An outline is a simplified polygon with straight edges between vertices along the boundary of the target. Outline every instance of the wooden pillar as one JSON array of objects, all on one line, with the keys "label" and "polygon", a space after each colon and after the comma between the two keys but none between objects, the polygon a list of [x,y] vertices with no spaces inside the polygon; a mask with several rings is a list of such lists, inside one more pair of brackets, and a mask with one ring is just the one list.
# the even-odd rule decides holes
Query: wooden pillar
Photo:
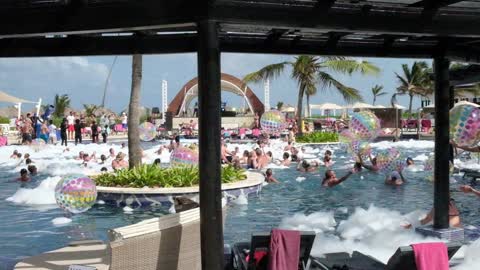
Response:
[{"label": "wooden pillar", "polygon": [[217,26],[216,22],[209,20],[203,20],[198,23],[198,85],[199,89],[198,93],[199,107],[199,159],[200,181],[200,208],[202,269],[207,270],[223,270],[223,234],[222,211],[221,180],[221,166],[220,162],[221,142],[220,136],[221,128],[221,82],[220,53]]},{"label": "wooden pillar", "polygon": [[435,84],[435,163],[434,180],[434,223],[433,225],[435,229],[442,229],[449,228],[449,201],[450,197],[449,190],[449,150],[449,118],[450,91],[449,82],[449,60],[444,57],[436,57],[434,60]]}]

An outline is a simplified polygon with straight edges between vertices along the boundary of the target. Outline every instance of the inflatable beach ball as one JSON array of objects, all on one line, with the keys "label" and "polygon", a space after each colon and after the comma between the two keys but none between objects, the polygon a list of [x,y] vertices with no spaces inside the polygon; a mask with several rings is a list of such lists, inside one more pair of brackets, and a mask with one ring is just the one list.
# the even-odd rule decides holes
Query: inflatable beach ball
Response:
[{"label": "inflatable beach ball", "polygon": [[35,152],[38,152],[46,147],[46,142],[42,139],[38,138],[34,140],[33,139],[30,145],[31,149],[32,147]]},{"label": "inflatable beach ball", "polygon": [[480,108],[470,105],[464,104],[466,105],[458,105],[454,107],[450,110],[450,138],[458,144],[462,146],[472,146],[477,144],[480,140]]},{"label": "inflatable beach ball", "polygon": [[97,192],[95,182],[89,178],[84,176],[80,176],[67,176],[58,182],[55,188],[55,198],[58,206],[63,209],[75,214],[81,213],[87,211],[95,204],[97,196]]},{"label": "inflatable beach ball", "polygon": [[350,131],[357,140],[362,140],[369,141],[373,140],[377,137],[381,130],[381,126],[379,120],[373,112],[369,111],[359,111],[361,112],[354,113],[350,121],[349,128]]},{"label": "inflatable beach ball", "polygon": [[393,171],[401,172],[406,166],[406,158],[395,148],[388,148],[390,149],[381,150],[377,153],[376,158],[376,163],[378,168],[381,172],[385,174],[389,174]]},{"label": "inflatable beach ball", "polygon": [[138,126],[139,132],[139,136],[140,140],[145,141],[151,141],[155,138],[157,134],[155,125],[149,122],[145,122]]},{"label": "inflatable beach ball", "polygon": [[199,157],[198,156],[198,152],[189,148],[183,147],[179,147],[172,151],[170,158],[170,162],[171,166],[197,166]]},{"label": "inflatable beach ball", "polygon": [[260,123],[262,129],[268,133],[278,133],[283,131],[286,127],[287,126],[286,121],[284,114],[279,111],[275,110],[271,110],[266,112],[261,116]]},{"label": "inflatable beach ball", "polygon": [[354,156],[355,159],[359,154],[362,159],[364,159],[369,158],[372,153],[372,150],[369,143],[367,142],[355,141],[351,141],[351,142],[349,145],[349,150]]},{"label": "inflatable beach ball", "polygon": [[[432,155],[425,161],[424,167],[424,171],[428,173],[427,178],[427,180],[432,181],[434,181],[433,180],[435,157],[436,156]],[[449,175],[451,178],[454,172],[454,166],[452,162],[449,162]]]}]

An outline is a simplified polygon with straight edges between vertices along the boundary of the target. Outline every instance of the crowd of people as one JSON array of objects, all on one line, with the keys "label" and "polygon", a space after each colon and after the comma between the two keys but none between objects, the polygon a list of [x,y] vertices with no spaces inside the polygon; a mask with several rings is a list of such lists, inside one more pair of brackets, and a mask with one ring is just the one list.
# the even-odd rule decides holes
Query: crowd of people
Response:
[{"label": "crowd of people", "polygon": [[62,120],[59,126],[55,125],[50,114],[45,113],[41,118],[35,114],[27,113],[26,116],[22,115],[16,120],[16,128],[20,135],[22,144],[31,144],[34,139],[42,139],[45,143],[56,144],[60,141],[61,145],[67,146],[68,141],[74,141],[75,144],[82,143],[84,136],[89,136],[93,143],[100,143],[100,138],[103,143],[106,143],[108,137],[116,128],[117,121],[121,121],[122,130],[126,132],[128,118],[125,112],[118,118],[112,114],[108,115],[104,114],[98,118],[93,114],[88,116],[70,111]]}]

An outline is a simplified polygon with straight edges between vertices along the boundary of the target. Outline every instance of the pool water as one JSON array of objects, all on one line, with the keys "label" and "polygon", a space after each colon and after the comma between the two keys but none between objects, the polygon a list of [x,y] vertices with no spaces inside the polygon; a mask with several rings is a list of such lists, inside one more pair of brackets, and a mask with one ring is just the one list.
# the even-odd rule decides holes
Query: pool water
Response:
[{"label": "pool water", "polygon": [[[312,254],[321,254],[325,252],[360,250],[385,261],[398,245],[427,240],[410,230],[405,230],[398,225],[407,221],[414,223],[431,208],[433,201],[433,184],[426,179],[428,172],[424,172],[422,165],[433,149],[433,143],[425,141],[408,141],[395,143],[384,142],[373,144],[373,150],[394,146],[415,160],[417,164],[403,172],[408,181],[404,186],[394,187],[384,185],[384,175],[365,171],[352,175],[347,181],[336,187],[328,189],[320,186],[326,168],[313,173],[297,173],[293,164],[288,168],[272,165],[274,176],[282,183],[266,185],[259,196],[251,197],[247,201],[240,199],[229,206],[225,228],[225,243],[231,243],[248,240],[252,232],[267,231],[274,227],[280,227],[316,231],[318,235]],[[86,168],[80,168],[80,161],[73,159],[79,151],[106,153],[111,146],[117,151],[127,151],[116,145],[80,145],[70,147],[70,151],[64,153],[61,147],[48,147],[37,152],[27,147],[11,146],[2,148],[0,152],[0,211],[0,269],[10,269],[14,262],[24,257],[59,248],[74,240],[95,238],[105,240],[107,229],[128,225],[149,218],[167,214],[163,208],[136,209],[132,212],[98,203],[86,213],[70,216],[71,222],[60,224],[65,215],[54,203],[53,188],[62,175],[70,173],[90,173],[98,171],[103,165],[90,165]],[[305,147],[304,159],[321,159],[326,148],[334,151],[334,168],[339,178],[353,167],[352,156],[334,145]],[[15,148],[24,153],[29,152],[41,173],[25,186],[13,180],[18,177],[19,168],[9,157]],[[478,216],[480,199],[457,192],[451,192],[461,213],[462,222],[470,228],[480,227]],[[145,162],[151,162],[158,157],[154,152],[158,148],[157,144],[145,144]],[[284,143],[277,142],[270,146],[275,158],[281,158]],[[473,168],[479,164],[476,160],[464,161],[456,160],[461,166]],[[463,183],[460,175],[455,175],[456,183],[452,183],[452,190],[457,190],[458,185]],[[458,269],[473,269],[471,265],[479,266],[480,262],[475,261]],[[252,148],[253,144],[239,145],[241,151]],[[168,152],[160,156],[163,162],[168,163]]]}]

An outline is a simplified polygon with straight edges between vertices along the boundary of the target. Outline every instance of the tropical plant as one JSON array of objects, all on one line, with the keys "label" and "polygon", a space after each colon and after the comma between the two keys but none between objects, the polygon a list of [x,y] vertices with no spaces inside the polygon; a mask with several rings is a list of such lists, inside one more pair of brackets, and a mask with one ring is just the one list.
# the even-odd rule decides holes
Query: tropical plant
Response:
[{"label": "tropical plant", "polygon": [[6,117],[0,116],[0,124],[8,124],[10,123],[10,119]]},{"label": "tropical plant", "polygon": [[57,94],[56,93],[54,100],[54,110],[53,115],[57,117],[63,117],[66,109],[69,107],[70,107],[70,99],[68,95],[66,94],[65,94],[61,96]]},{"label": "tropical plant", "polygon": [[312,132],[314,133],[305,134],[296,138],[296,141],[302,143],[315,143],[334,142],[338,142],[338,135],[337,133],[325,132]]},{"label": "tropical plant", "polygon": [[[363,61],[361,62],[343,57],[322,57],[301,55],[294,58],[293,62],[283,62],[266,66],[259,70],[246,75],[243,79],[244,83],[265,81],[267,79],[273,79],[281,74],[287,66],[292,67],[291,77],[297,82],[298,86],[297,120],[300,125],[302,123],[303,103],[304,96],[307,95],[307,105],[309,102],[309,98],[317,93],[317,86],[322,90],[326,90],[331,87],[335,88],[343,97],[345,101],[350,102],[363,100],[358,90],[344,85],[331,75],[332,72],[336,73],[351,74],[354,72],[359,72],[363,74],[375,74],[379,72],[379,68],[369,62]],[[303,134],[301,128],[298,133]]]},{"label": "tropical plant", "polygon": [[281,102],[281,101],[277,103],[277,110],[281,110],[284,104],[284,102]]},{"label": "tropical plant", "polygon": [[433,92],[432,81],[430,78],[428,64],[423,61],[415,61],[410,69],[407,64],[403,64],[402,67],[403,74],[402,75],[395,73],[400,85],[397,88],[397,93],[403,95],[409,95],[409,107],[408,111],[411,116],[412,110],[412,104],[414,96],[427,96]]},{"label": "tropical plant", "polygon": [[94,115],[96,111],[98,108],[98,106],[93,104],[84,104],[85,114],[88,116]]},{"label": "tropical plant", "polygon": [[140,123],[140,95],[141,91],[142,71],[142,54],[134,54],[132,57],[132,79],[131,92],[129,106],[129,112],[127,124],[128,126],[128,135],[129,157],[129,168],[131,169],[137,166],[141,165],[142,154],[142,150],[140,144],[138,127]]},{"label": "tropical plant", "polygon": [[375,86],[371,88],[372,93],[373,97],[373,103],[371,104],[375,105],[377,97],[382,96],[387,94],[387,93],[382,91],[384,87],[380,85],[375,85]]},{"label": "tropical plant", "polygon": [[[156,165],[151,165],[143,164],[130,169],[126,169],[118,171],[115,173],[105,173],[94,177],[96,184],[100,186],[115,187],[119,186],[124,187],[132,187],[136,188],[151,187],[189,187],[199,185],[199,170],[197,166],[186,166],[162,168]],[[222,167],[221,176],[222,183],[229,183],[246,179],[245,169],[236,169],[232,166],[225,166],[227,167]]]}]

